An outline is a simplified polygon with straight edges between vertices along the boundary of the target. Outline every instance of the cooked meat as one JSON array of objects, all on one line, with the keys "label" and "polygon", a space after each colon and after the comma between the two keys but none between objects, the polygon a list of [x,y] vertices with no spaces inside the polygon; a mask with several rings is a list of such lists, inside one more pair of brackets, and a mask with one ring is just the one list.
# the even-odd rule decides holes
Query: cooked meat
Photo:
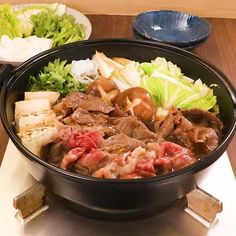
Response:
[{"label": "cooked meat", "polygon": [[74,111],[69,107],[67,105],[65,101],[67,99],[65,98],[60,101],[60,102],[53,106],[53,109],[55,113],[59,116],[66,117],[66,116],[71,114]]},{"label": "cooked meat", "polygon": [[135,117],[133,116],[127,116],[129,117],[114,118],[111,122],[114,126],[115,130],[119,133],[124,134],[132,138],[138,139],[141,140],[146,143],[149,142],[153,142],[151,141],[157,140],[156,134],[152,132],[140,121]]},{"label": "cooked meat", "polygon": [[173,133],[173,137],[176,142],[191,148],[192,149],[197,153],[201,154],[203,153],[205,154],[210,152],[214,150],[219,144],[220,139],[216,132],[213,128],[207,127],[203,127],[201,122],[199,126],[197,123],[192,123],[186,118],[181,114],[179,113],[180,114],[176,115],[175,120],[176,128]]},{"label": "cooked meat", "polygon": [[41,153],[40,154],[41,158],[48,162],[49,163],[54,165],[59,166],[59,165],[62,160],[64,156],[70,149],[66,142],[59,140],[56,139],[56,140],[48,144],[41,149]]},{"label": "cooked meat", "polygon": [[80,132],[89,131],[98,131],[102,133],[107,137],[109,137],[116,134],[116,132],[112,125],[109,124],[109,116],[100,112],[90,112],[86,110],[81,108],[77,108],[73,114],[68,117],[63,118],[62,121],[64,124],[72,126],[77,128]]},{"label": "cooked meat", "polygon": [[144,147],[146,146],[145,143],[137,139],[128,137],[127,135],[123,134],[118,134],[113,136],[108,138],[109,139],[104,140],[102,145],[101,150],[110,153],[123,153],[129,151],[133,151],[135,148],[140,147]]},{"label": "cooked meat", "polygon": [[213,114],[211,112],[199,109],[192,109],[188,110],[183,110],[181,111],[184,116],[193,123],[199,125],[197,126],[209,127],[213,128],[218,134],[220,134],[222,129],[223,129],[223,124],[220,120],[219,118],[218,118]]},{"label": "cooked meat", "polygon": [[92,126],[82,125],[80,126],[81,132],[87,131],[91,132],[92,131],[96,131],[102,133],[105,137],[109,137],[117,134],[116,130],[111,126],[109,125],[94,125]]},{"label": "cooked meat", "polygon": [[76,123],[82,125],[89,125],[93,126],[95,124],[99,124],[103,125],[108,123],[108,118],[110,117],[100,112],[90,112],[85,109],[79,108],[77,108],[71,116],[72,120]]},{"label": "cooked meat", "polygon": [[171,134],[174,130],[174,120],[175,114],[171,113],[165,117],[160,118],[160,119],[155,121],[154,125],[154,129],[156,133],[157,138],[159,141],[163,140]]},{"label": "cooked meat", "polygon": [[196,109],[190,110],[180,111],[176,109],[171,110],[167,116],[158,118],[147,123],[148,127],[135,116],[131,116],[121,111],[117,104],[113,107],[106,103],[101,98],[79,93],[70,94],[54,107],[58,117],[57,127],[58,132],[55,140],[47,145],[42,149],[41,156],[46,161],[63,169],[75,172],[80,174],[89,175],[101,178],[111,178],[130,179],[148,177],[152,177],[161,173],[166,173],[183,168],[194,163],[205,154],[209,153],[215,149],[219,144],[221,136],[221,131],[223,126],[220,120],[209,112]]},{"label": "cooked meat", "polygon": [[[159,139],[162,138],[172,141],[190,148],[200,155],[208,153],[214,150],[219,144],[220,138],[218,134],[223,125],[219,122],[217,118],[205,111],[201,112],[195,108],[194,110],[181,112],[176,110],[169,113],[162,122],[157,123],[155,126],[155,130]],[[187,114],[188,119],[182,114]]]},{"label": "cooked meat", "polygon": [[128,113],[121,110],[119,106],[116,104],[114,105],[114,109],[110,114],[110,116],[115,117],[121,117],[128,116]]},{"label": "cooked meat", "polygon": [[109,137],[114,135],[117,134],[116,130],[114,129],[112,125],[108,124],[102,125],[94,123],[93,124],[83,125],[78,124],[70,117],[63,118],[62,120],[63,124],[68,126],[72,126],[78,130],[78,131],[83,133],[84,132],[89,131],[87,132],[96,131],[102,133],[104,136]]},{"label": "cooked meat", "polygon": [[199,127],[194,127],[184,133],[183,134],[183,130],[180,128],[176,128],[176,129],[173,134],[174,139],[179,143],[191,148],[191,149],[195,150],[195,152],[200,154],[204,153],[206,154],[214,150],[219,144],[219,138],[215,130],[211,128]]},{"label": "cooked meat", "polygon": [[115,109],[111,106],[105,102],[104,102],[102,98],[100,98],[78,92],[74,92],[69,95],[65,98],[59,103],[54,106],[53,109],[56,113],[58,115],[62,115],[63,117],[66,115],[70,114],[78,108],[82,108],[88,111],[98,111],[107,114]]}]

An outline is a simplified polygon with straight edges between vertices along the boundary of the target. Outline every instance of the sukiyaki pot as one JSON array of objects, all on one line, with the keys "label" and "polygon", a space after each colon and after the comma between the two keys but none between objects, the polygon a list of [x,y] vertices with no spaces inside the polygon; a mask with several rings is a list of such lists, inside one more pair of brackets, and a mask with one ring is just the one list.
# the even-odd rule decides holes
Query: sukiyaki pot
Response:
[{"label": "sukiyaki pot", "polygon": [[217,160],[225,151],[235,131],[236,112],[235,107],[235,90],[225,75],[218,69],[206,61],[191,53],[168,45],[134,40],[108,39],[68,44],[40,54],[12,71],[12,75],[5,72],[4,83],[1,94],[1,116],[2,122],[11,140],[19,150],[26,168],[35,179],[43,183],[51,192],[79,208],[80,213],[97,218],[122,220],[127,219],[142,218],[168,206],[187,194],[196,187],[196,175]]}]

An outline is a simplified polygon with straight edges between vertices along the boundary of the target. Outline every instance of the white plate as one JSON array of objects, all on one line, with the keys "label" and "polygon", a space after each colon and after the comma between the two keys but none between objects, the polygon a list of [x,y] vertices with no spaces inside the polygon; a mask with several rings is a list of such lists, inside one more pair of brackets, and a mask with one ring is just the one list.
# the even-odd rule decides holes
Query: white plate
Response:
[{"label": "white plate", "polygon": [[[87,17],[85,15],[78,11],[74,9],[67,7],[66,8],[66,13],[73,16],[76,19],[77,23],[85,25],[86,29],[85,30],[85,40],[89,39],[90,36],[92,31],[92,27],[91,23]],[[15,10],[19,10],[25,7],[29,6],[38,5],[44,5],[46,4],[39,3],[36,3],[32,4],[21,4],[13,5],[13,9]],[[0,64],[10,64],[14,66],[17,66],[23,63],[23,61],[21,62],[12,61],[0,60]]]}]

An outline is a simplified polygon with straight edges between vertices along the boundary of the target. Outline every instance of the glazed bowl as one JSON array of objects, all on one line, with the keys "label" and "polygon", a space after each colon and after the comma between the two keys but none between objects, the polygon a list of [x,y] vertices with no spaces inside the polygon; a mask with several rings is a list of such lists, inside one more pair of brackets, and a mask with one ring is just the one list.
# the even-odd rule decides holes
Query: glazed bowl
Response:
[{"label": "glazed bowl", "polygon": [[132,23],[132,27],[135,34],[137,34],[145,39],[168,44],[180,47],[187,47],[191,45],[196,45],[200,42],[205,41],[209,36],[211,32],[211,25],[205,20],[197,16],[195,16],[186,13],[168,10],[163,10],[159,11],[149,11],[141,13],[134,18]]}]

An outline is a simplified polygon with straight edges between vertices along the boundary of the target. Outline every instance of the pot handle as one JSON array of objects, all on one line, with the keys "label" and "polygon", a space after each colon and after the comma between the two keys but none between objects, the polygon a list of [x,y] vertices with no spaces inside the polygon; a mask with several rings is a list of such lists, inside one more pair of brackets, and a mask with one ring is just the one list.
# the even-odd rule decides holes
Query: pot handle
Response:
[{"label": "pot handle", "polygon": [[48,201],[46,199],[46,195],[47,191],[45,187],[45,186],[40,183],[37,182],[37,183],[33,185],[22,193],[15,197],[13,201],[13,204],[14,208],[18,210],[15,216],[22,223],[26,223],[32,220],[48,209],[49,207]]},{"label": "pot handle", "polygon": [[0,88],[3,85],[4,81],[8,81],[12,75],[13,73],[12,74],[13,70],[13,66],[10,64],[5,64],[1,66],[0,69]]},{"label": "pot handle", "polygon": [[186,209],[185,207],[185,211],[186,211],[191,215],[209,228],[213,226],[216,221],[216,214],[222,212],[223,208],[223,203],[219,200],[202,189],[198,187],[188,194],[187,195],[187,199],[188,205]]}]

